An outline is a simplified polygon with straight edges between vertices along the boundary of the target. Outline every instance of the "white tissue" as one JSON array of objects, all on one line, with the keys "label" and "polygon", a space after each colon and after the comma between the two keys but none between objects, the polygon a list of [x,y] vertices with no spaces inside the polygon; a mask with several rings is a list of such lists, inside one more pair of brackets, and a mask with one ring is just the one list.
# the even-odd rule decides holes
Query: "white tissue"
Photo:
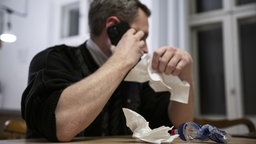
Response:
[{"label": "white tissue", "polygon": [[137,138],[143,141],[151,143],[171,143],[174,139],[178,137],[180,135],[176,134],[171,136],[168,132],[170,129],[171,131],[173,127],[162,126],[158,128],[152,130],[149,126],[148,122],[142,116],[135,112],[129,109],[125,108],[123,108],[123,110],[126,120],[126,125],[130,128],[133,133],[132,137]]},{"label": "white tissue", "polygon": [[125,79],[125,81],[133,81],[142,83],[143,82],[149,81],[149,84],[154,91],[157,92],[165,91],[169,91],[171,95],[170,100],[176,101],[182,103],[188,103],[189,94],[189,90],[190,86],[188,82],[184,81],[182,81],[176,76],[163,74],[161,73],[157,73],[153,71],[151,65],[152,59],[149,54],[146,54],[141,60],[128,74]]}]

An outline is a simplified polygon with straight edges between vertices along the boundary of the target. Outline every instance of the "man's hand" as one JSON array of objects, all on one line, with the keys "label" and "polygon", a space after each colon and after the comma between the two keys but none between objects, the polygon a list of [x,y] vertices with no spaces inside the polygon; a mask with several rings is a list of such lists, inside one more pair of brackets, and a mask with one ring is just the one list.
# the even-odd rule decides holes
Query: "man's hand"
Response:
[{"label": "man's hand", "polygon": [[177,76],[178,76],[183,80],[191,81],[190,80],[192,76],[192,59],[189,53],[181,49],[173,47],[162,47],[160,48],[155,50],[153,54],[152,66],[153,70],[154,70],[160,73],[171,74]]},{"label": "man's hand", "polygon": [[148,51],[146,42],[145,41],[143,38],[145,34],[144,33],[143,31],[137,31],[134,29],[129,29],[123,36],[115,48],[113,45],[111,49],[113,53],[119,55],[120,59],[129,62],[129,60],[132,64],[132,67],[138,62],[142,55]]}]

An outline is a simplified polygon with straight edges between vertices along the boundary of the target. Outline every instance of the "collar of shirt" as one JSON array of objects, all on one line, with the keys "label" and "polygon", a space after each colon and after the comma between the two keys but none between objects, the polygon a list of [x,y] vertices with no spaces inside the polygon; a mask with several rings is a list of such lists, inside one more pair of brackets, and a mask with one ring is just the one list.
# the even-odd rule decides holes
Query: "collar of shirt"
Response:
[{"label": "collar of shirt", "polygon": [[104,64],[107,60],[108,58],[101,50],[95,42],[92,41],[94,40],[89,39],[86,44],[86,46],[92,56],[96,63],[100,66]]}]

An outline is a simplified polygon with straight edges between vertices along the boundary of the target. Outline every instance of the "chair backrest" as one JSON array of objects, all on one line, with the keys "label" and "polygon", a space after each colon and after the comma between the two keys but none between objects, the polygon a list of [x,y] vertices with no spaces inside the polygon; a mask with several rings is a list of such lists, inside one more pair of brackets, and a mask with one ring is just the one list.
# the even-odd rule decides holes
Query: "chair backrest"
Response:
[{"label": "chair backrest", "polygon": [[245,125],[248,129],[250,134],[251,133],[256,134],[256,131],[255,126],[252,121],[247,118],[239,118],[230,120],[224,119],[216,120],[210,119],[194,118],[194,122],[195,122],[201,125],[208,124],[214,125],[215,126],[219,128],[228,128],[234,126],[241,125]]},{"label": "chair backrest", "polygon": [[9,134],[8,138],[11,139],[25,138],[26,134],[26,131],[27,129],[25,121],[20,119],[9,119],[11,120],[7,120],[4,125],[4,130],[3,128],[4,132],[5,132]]}]

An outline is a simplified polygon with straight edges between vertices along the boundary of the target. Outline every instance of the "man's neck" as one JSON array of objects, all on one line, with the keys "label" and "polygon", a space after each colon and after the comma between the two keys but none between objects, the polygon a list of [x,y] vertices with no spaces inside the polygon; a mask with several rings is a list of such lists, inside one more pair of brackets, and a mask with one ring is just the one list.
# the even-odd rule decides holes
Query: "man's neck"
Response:
[{"label": "man's neck", "polygon": [[91,38],[94,42],[94,43],[98,45],[98,46],[105,55],[109,57],[112,55],[111,48],[111,46],[108,40],[104,34],[102,34],[102,35],[94,37],[91,37]]}]

